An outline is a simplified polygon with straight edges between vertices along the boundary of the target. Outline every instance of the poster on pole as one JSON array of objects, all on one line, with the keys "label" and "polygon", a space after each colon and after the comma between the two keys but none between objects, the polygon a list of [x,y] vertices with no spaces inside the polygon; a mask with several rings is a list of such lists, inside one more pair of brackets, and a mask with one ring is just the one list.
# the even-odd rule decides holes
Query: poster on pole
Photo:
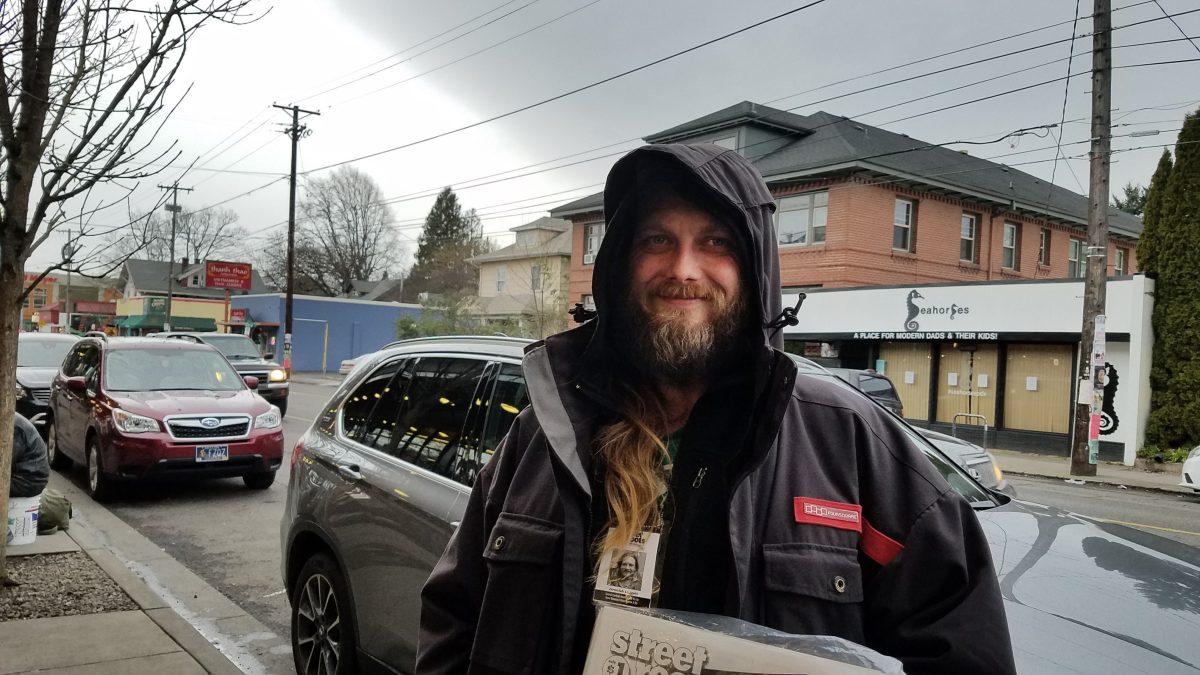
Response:
[{"label": "poster on pole", "polygon": [[251,290],[252,266],[247,263],[243,263],[208,260],[205,264],[205,287],[230,290],[247,291]]},{"label": "poster on pole", "polygon": [[1091,349],[1091,376],[1092,396],[1090,402],[1090,413],[1088,431],[1089,464],[1096,464],[1098,460],[1099,441],[1106,374],[1106,338],[1105,333],[1106,317],[1103,313],[1095,316],[1093,343]]}]

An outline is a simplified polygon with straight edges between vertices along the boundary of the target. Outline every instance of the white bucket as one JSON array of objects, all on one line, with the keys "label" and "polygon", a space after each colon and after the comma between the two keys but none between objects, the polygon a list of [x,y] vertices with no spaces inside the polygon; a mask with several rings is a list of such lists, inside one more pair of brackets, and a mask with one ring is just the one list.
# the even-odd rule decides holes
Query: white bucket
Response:
[{"label": "white bucket", "polygon": [[32,497],[24,498],[13,497],[8,500],[8,509],[6,541],[8,545],[21,545],[34,543],[37,535],[37,525],[40,499],[40,495]]}]

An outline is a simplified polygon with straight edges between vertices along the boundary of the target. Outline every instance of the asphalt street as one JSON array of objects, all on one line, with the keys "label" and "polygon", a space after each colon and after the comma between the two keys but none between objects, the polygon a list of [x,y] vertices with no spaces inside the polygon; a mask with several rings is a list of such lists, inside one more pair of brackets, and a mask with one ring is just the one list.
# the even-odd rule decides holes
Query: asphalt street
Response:
[{"label": "asphalt street", "polygon": [[[282,637],[289,633],[289,608],[280,576],[280,521],[285,501],[289,466],[286,455],[336,388],[335,380],[323,384],[293,383],[288,415],[285,420],[285,461],[274,485],[266,491],[248,490],[239,478],[139,486],[131,490],[127,496],[108,506],[114,513]],[[1200,496],[1168,494],[1099,487],[1069,485],[1059,480],[1046,480],[1012,476],[1021,498],[1066,509],[1080,514],[1128,524],[1200,549]]]}]

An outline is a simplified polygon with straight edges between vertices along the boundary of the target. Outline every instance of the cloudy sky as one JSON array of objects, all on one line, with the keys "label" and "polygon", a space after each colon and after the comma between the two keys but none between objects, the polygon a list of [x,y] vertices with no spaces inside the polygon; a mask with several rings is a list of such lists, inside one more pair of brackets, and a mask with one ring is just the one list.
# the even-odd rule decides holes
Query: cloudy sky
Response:
[{"label": "cloudy sky", "polygon": [[[638,138],[746,99],[806,114],[824,110],[931,142],[995,138],[1019,128],[1060,122],[1065,83],[1057,82],[936,113],[932,110],[1065,76],[1075,1],[1013,0],[1006,2],[829,0],[706,47],[550,103],[463,131],[425,140],[571,91],[806,4],[797,0],[760,0],[734,3],[715,0],[480,0],[449,2],[405,0],[277,0],[261,20],[249,26],[215,26],[200,32],[191,47],[179,82],[193,85],[163,134],[183,152],[174,165],[197,164],[186,176],[170,168],[137,188],[128,205],[135,211],[155,204],[158,184],[175,181],[194,189],[181,200],[191,210],[224,202],[252,234],[247,256],[287,223],[288,142],[279,128],[288,117],[271,103],[292,104],[321,113],[304,121],[313,133],[300,143],[300,171],[321,176],[325,166],[403,146],[353,163],[376,179],[392,203],[394,226],[411,251],[437,188],[454,185],[466,205],[480,210],[485,231],[502,243],[507,229],[534,219],[553,206],[598,190],[615,154],[638,145]],[[1184,114],[1200,106],[1200,61],[1114,70],[1114,150],[1173,143]],[[1182,36],[1200,37],[1200,10],[1174,17],[1178,27],[1162,16],[1200,9],[1195,0],[1113,0],[1115,66],[1200,58],[1200,48]],[[1024,170],[1082,193],[1088,181],[1087,151],[1090,78],[1086,75],[1069,79],[1062,152],[1069,159],[1054,164],[1055,139],[1030,136],[970,148],[971,153],[1015,164]],[[1148,181],[1161,150],[1153,147],[1113,155],[1112,185]],[[1072,73],[1090,69],[1091,37],[1075,40]],[[906,78],[1019,50],[1023,52],[897,84]],[[52,240],[34,255],[35,263],[51,261],[60,247]],[[907,66],[903,64],[955,50],[965,51]],[[1091,33],[1090,17],[1077,25],[1076,35]],[[113,209],[103,219],[118,221],[126,214]]]}]

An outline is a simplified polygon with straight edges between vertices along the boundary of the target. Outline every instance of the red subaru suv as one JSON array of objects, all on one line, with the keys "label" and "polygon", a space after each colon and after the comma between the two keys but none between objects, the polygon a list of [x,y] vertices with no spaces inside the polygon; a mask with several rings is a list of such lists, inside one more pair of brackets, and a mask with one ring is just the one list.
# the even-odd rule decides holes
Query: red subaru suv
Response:
[{"label": "red subaru suv", "polygon": [[202,477],[241,476],[248,487],[263,490],[272,484],[281,461],[284,441],[279,410],[255,393],[257,378],[240,376],[219,351],[208,344],[177,340],[136,338],[109,338],[93,332],[73,346],[51,386],[48,450],[52,466],[63,470],[76,461],[87,466],[88,490],[97,500],[114,497],[122,481],[165,476]]}]

